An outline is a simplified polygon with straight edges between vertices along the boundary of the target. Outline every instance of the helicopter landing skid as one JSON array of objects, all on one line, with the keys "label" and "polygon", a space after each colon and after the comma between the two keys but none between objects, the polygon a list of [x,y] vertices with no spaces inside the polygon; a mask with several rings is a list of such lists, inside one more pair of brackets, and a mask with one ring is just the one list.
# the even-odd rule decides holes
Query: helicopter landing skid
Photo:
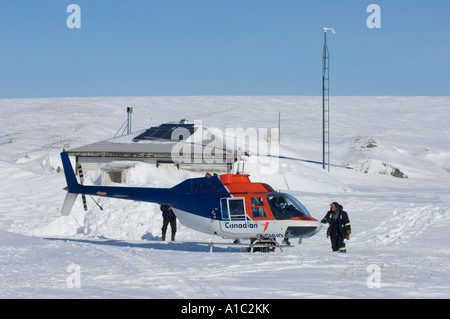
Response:
[{"label": "helicopter landing skid", "polygon": [[229,243],[215,242],[198,242],[199,245],[206,246],[210,246],[210,251],[211,253],[214,246],[224,247],[228,247],[243,248],[248,252],[257,252],[255,251],[264,252],[274,252],[276,248],[279,248],[281,252],[283,252],[283,248],[294,247],[294,246],[286,244],[281,244],[277,242],[274,238],[253,238],[249,244],[246,244],[238,242]]}]

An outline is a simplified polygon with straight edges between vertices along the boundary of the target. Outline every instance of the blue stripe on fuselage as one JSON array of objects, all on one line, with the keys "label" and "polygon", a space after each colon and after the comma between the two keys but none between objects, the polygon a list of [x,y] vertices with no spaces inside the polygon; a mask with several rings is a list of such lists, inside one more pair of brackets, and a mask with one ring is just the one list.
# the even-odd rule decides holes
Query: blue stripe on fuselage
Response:
[{"label": "blue stripe on fuselage", "polygon": [[220,199],[224,197],[231,197],[228,191],[222,183],[219,177],[214,176],[210,178],[196,178],[187,180],[177,185],[170,189],[170,197],[167,204],[168,204],[177,209],[185,211],[206,218],[211,218],[213,211],[217,214],[220,207]]}]

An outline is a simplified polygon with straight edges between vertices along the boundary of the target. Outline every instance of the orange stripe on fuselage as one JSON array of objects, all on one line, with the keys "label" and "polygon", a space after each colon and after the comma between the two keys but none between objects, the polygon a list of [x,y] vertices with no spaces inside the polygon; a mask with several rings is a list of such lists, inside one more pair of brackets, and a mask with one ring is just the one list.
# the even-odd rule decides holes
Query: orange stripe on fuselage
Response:
[{"label": "orange stripe on fuselage", "polygon": [[[274,218],[271,211],[267,201],[266,196],[268,193],[275,192],[273,188],[269,185],[262,183],[254,183],[249,180],[249,175],[245,174],[225,174],[220,176],[222,182],[229,191],[233,197],[244,197],[246,206],[246,212],[248,216],[251,220],[273,220]],[[252,197],[259,197],[263,199],[264,209],[266,213],[266,217],[253,217],[252,211],[251,200]]]}]

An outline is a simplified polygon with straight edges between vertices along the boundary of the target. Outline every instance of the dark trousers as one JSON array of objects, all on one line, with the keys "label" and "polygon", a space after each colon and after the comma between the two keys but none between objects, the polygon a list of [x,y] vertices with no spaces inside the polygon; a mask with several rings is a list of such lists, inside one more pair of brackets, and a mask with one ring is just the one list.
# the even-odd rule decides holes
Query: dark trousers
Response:
[{"label": "dark trousers", "polygon": [[336,222],[331,225],[330,237],[332,249],[335,252],[346,252],[346,246],[345,248],[344,238],[337,228],[338,227],[338,223]]},{"label": "dark trousers", "polygon": [[165,240],[165,237],[168,225],[170,223],[172,233],[172,237],[171,239],[172,241],[175,240],[176,226],[176,218],[170,217],[165,217],[167,218],[163,218],[162,235],[162,240]]},{"label": "dark trousers", "polygon": [[346,248],[345,246],[344,239],[339,232],[332,232],[330,235],[330,237],[332,249],[335,252],[346,252]]}]

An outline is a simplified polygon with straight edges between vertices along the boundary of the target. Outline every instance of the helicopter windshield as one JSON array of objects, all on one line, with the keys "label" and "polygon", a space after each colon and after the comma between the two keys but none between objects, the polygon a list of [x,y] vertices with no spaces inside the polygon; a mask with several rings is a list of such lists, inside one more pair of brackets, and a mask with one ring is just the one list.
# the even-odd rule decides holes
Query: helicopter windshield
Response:
[{"label": "helicopter windshield", "polygon": [[269,205],[276,220],[282,220],[289,219],[306,215],[310,216],[308,211],[298,200],[291,196],[287,194],[279,193],[271,193],[267,195],[267,199],[269,203]]}]

